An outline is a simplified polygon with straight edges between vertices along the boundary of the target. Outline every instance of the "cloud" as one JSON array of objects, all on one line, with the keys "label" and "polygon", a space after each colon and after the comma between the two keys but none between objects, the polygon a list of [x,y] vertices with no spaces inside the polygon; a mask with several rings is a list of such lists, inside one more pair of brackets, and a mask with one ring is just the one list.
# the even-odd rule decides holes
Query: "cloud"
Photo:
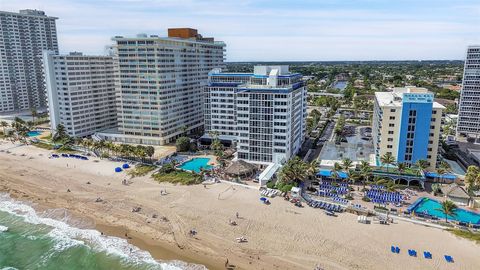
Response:
[{"label": "cloud", "polygon": [[458,1],[434,0],[417,1],[411,0],[398,1],[376,0],[299,0],[295,1],[279,0],[274,1],[260,0],[251,1],[229,0],[85,0],[24,0],[20,1],[0,0],[0,10],[14,11],[27,8],[43,9],[48,15],[59,17],[57,24],[61,52],[76,51],[97,54],[104,53],[105,46],[111,44],[110,37],[117,35],[129,36],[139,33],[166,35],[166,29],[170,27],[195,27],[205,36],[212,36],[227,43],[227,61],[252,60],[352,60],[397,59],[462,59],[467,44],[480,43],[480,19],[478,2],[467,0]]}]

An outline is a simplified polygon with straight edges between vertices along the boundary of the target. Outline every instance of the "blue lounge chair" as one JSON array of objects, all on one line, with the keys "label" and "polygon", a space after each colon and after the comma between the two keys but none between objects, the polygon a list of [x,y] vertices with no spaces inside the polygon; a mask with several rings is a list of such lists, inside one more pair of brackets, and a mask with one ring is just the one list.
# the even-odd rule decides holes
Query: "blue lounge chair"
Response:
[{"label": "blue lounge chair", "polygon": [[394,246],[392,244],[391,249],[392,254],[393,253],[396,253],[396,250]]},{"label": "blue lounge chair", "polygon": [[426,251],[424,251],[424,258],[427,259],[432,259],[432,254],[430,252]]},{"label": "blue lounge chair", "polygon": [[444,255],[446,261],[450,263],[453,263],[454,262],[453,257],[448,255]]},{"label": "blue lounge chair", "polygon": [[398,255],[400,253],[400,249],[397,245],[397,247],[395,247],[395,251]]},{"label": "blue lounge chair", "polygon": [[417,252],[414,250],[409,249],[408,252],[409,255],[413,257],[416,257],[417,256]]}]

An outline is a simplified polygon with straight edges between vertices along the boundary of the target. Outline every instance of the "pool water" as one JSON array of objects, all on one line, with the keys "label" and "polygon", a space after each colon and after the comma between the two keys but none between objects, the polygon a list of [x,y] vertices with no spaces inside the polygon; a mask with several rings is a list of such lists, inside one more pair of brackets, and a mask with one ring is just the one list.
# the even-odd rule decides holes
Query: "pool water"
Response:
[{"label": "pool water", "polygon": [[[445,219],[445,214],[441,210],[441,203],[435,200],[424,197],[422,201],[416,206],[412,210],[418,213],[425,213],[425,212],[429,215],[437,217],[440,219]],[[448,215],[448,220],[455,220],[460,222],[476,224],[480,224],[480,214],[479,214],[459,208],[454,211],[455,215],[453,216]]]},{"label": "pool water", "polygon": [[29,131],[27,134],[28,137],[34,137],[38,136],[43,132],[37,131]]},{"label": "pool water", "polygon": [[184,170],[195,171],[193,172],[199,173],[201,170],[202,167],[205,170],[209,170],[214,166],[208,165],[208,163],[210,160],[210,158],[194,158],[186,162],[178,167]]}]

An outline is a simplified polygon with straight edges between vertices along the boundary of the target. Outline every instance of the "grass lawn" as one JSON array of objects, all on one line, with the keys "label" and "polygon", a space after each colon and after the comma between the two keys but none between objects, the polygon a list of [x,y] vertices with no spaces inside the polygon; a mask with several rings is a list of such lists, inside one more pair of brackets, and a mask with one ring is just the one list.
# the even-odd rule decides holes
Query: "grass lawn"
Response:
[{"label": "grass lawn", "polygon": [[151,172],[156,168],[155,166],[147,165],[138,165],[133,168],[127,171],[127,175],[128,175],[133,178],[134,177],[139,177],[144,176]]},{"label": "grass lawn", "polygon": [[480,233],[457,229],[448,229],[448,231],[459,237],[465,238],[475,242],[478,244],[480,244]]},{"label": "grass lawn", "polygon": [[152,178],[156,181],[161,183],[164,182],[168,182],[174,184],[188,185],[199,184],[202,182],[197,175],[191,174],[193,173],[177,170],[167,173],[158,172],[154,174],[152,174]]},{"label": "grass lawn", "polygon": [[53,145],[47,144],[48,143],[39,142],[35,142],[37,143],[32,143],[32,145],[37,147],[40,148],[48,150],[53,150]]},{"label": "grass lawn", "polygon": [[51,141],[52,137],[52,134],[47,134],[49,135],[46,135],[39,137],[39,139]]}]

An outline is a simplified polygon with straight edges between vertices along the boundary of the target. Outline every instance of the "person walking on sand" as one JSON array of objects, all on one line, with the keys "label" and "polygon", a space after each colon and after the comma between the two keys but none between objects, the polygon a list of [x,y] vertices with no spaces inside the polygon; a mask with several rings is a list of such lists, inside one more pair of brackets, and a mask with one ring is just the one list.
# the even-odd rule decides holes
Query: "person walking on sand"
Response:
[{"label": "person walking on sand", "polygon": [[227,257],[225,264],[225,268],[228,268],[229,266],[229,261]]},{"label": "person walking on sand", "polygon": [[238,220],[239,216],[239,213],[237,211],[236,213],[236,217]]}]

